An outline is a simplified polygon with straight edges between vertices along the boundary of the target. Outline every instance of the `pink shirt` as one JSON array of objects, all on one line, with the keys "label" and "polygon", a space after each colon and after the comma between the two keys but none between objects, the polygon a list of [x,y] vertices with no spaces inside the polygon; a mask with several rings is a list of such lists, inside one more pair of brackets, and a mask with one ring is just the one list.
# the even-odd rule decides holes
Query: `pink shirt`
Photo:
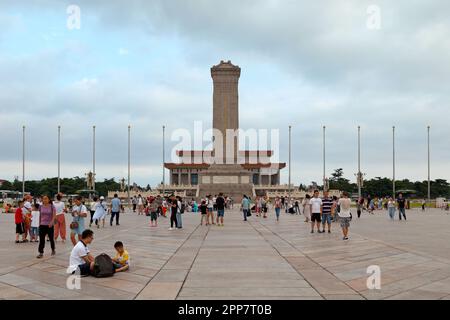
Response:
[{"label": "pink shirt", "polygon": [[53,205],[49,205],[45,206],[43,204],[40,208],[40,218],[41,220],[40,225],[48,225],[52,222],[53,218],[53,212],[55,212],[55,209]]}]

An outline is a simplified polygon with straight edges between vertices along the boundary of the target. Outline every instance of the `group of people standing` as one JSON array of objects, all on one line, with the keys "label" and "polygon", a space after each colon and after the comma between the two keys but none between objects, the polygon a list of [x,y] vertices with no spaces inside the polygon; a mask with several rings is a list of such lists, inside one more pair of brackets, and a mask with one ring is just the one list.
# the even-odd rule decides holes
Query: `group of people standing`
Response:
[{"label": "group of people standing", "polygon": [[119,216],[121,203],[116,194],[112,200],[109,209],[106,203],[104,197],[94,198],[89,210],[82,200],[84,200],[79,196],[70,202],[71,206],[67,207],[63,201],[61,194],[57,194],[53,201],[47,194],[37,199],[28,194],[22,201],[19,201],[15,214],[16,238],[16,243],[21,243],[28,242],[27,236],[30,235],[30,242],[39,242],[37,258],[42,258],[44,253],[46,242],[50,242],[51,254],[55,256],[56,250],[55,242],[60,238],[63,243],[65,243],[67,234],[66,216],[67,212],[71,214],[70,231],[70,238],[74,247],[81,238],[85,228],[85,220],[88,216],[90,211],[90,227],[94,221],[99,229],[101,220],[104,228],[106,213],[111,213],[110,225],[112,226],[114,217],[116,220],[116,225],[119,225]]}]

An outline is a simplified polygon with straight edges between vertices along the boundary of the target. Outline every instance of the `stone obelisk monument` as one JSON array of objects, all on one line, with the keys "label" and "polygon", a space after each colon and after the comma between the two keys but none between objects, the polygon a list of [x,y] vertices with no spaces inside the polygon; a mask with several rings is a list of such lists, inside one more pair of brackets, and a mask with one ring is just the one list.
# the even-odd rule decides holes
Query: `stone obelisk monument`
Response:
[{"label": "stone obelisk monument", "polygon": [[221,61],[221,63],[211,68],[211,76],[213,80],[213,128],[215,132],[213,136],[214,155],[215,163],[210,165],[208,169],[200,174],[200,195],[224,193],[238,200],[244,194],[252,195],[251,173],[243,168],[238,162],[239,141],[237,132],[239,128],[238,91],[238,82],[240,75],[241,69],[230,62]]},{"label": "stone obelisk monument", "polygon": [[239,127],[239,110],[238,83],[241,71],[239,67],[232,64],[230,61],[226,62],[221,61],[221,64],[211,67],[211,76],[213,80],[213,128],[219,133],[214,135],[214,149],[216,157],[216,163],[237,164],[238,148],[239,139],[237,134]]}]

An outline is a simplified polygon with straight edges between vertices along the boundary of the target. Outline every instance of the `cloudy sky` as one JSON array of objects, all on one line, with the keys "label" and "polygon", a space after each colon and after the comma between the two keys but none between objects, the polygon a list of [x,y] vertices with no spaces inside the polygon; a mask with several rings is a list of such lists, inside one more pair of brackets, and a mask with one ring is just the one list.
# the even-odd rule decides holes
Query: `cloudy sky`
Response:
[{"label": "cloudy sky", "polygon": [[[0,8],[0,178],[11,179],[21,175],[21,125],[27,126],[27,179],[57,176],[57,126],[62,125],[62,177],[83,176],[92,166],[92,125],[97,125],[97,179],[127,176],[127,125],[132,125],[132,182],[155,185],[161,181],[161,125],[167,125],[167,159],[176,141],[170,141],[171,132],[179,128],[193,129],[194,121],[203,121],[205,128],[210,127],[212,120],[212,82],[209,68],[221,60],[230,60],[241,67],[240,90],[240,124],[243,129],[280,129],[280,161],[287,161],[288,124],[293,125],[293,180],[296,184],[322,180],[322,126],[327,125],[327,172],[343,167],[346,177],[353,181],[357,166],[357,125],[362,129],[362,170],[369,177],[392,176],[392,126],[396,125],[397,177],[421,180],[427,177],[426,126],[431,125],[432,178],[449,179],[450,93],[450,2],[446,0],[379,0],[315,1],[279,0],[216,1],[206,0],[130,0],[124,1],[76,0],[2,1]],[[80,7],[80,29],[67,28],[67,7],[74,3]],[[282,182],[287,182],[287,170],[283,171]],[[379,20],[371,7],[379,8]]]}]

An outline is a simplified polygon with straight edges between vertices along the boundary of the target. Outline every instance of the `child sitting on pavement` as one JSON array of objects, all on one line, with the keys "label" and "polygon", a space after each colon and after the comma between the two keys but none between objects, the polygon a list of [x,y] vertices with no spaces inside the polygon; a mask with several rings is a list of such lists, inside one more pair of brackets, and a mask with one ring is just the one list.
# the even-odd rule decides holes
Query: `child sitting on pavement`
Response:
[{"label": "child sitting on pavement", "polygon": [[123,243],[121,241],[117,241],[114,245],[114,247],[116,251],[116,256],[112,259],[115,270],[115,272],[120,272],[125,271],[129,269],[129,256],[128,252],[124,249]]}]

